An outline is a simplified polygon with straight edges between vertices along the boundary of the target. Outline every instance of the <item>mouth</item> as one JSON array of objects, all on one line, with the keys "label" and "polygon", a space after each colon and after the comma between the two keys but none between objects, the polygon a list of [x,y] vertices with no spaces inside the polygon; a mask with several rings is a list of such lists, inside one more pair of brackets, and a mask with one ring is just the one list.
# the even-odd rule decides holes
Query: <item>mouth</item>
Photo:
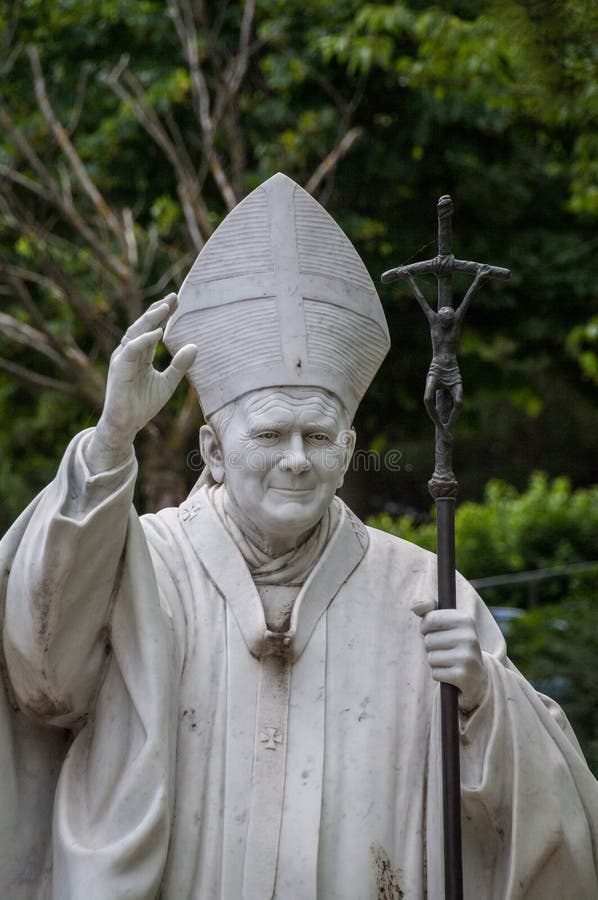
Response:
[{"label": "mouth", "polygon": [[297,488],[273,487],[269,488],[279,494],[299,499],[298,498],[304,496],[308,496],[313,492],[313,488]]}]

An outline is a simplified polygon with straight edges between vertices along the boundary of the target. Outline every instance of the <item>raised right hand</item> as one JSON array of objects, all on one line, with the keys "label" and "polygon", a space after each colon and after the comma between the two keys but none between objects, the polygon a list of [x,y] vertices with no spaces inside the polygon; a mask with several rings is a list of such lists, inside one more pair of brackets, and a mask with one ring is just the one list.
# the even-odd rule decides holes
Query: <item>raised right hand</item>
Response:
[{"label": "raised right hand", "polygon": [[104,408],[89,448],[89,454],[104,465],[115,464],[129,453],[132,442],[139,431],[154,417],[170,398],[182,378],[195,360],[197,349],[193,344],[186,345],[177,352],[168,367],[161,373],[152,366],[156,347],[163,334],[163,326],[176,308],[177,301],[176,294],[170,294],[165,299],[152,304],[142,316],[128,328],[120,344],[113,353],[110,362]]}]

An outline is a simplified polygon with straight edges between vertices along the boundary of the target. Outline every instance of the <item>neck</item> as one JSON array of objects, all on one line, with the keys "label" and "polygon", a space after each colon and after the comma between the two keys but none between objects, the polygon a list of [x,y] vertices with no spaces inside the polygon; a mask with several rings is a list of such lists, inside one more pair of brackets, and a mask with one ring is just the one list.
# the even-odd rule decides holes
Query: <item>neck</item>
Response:
[{"label": "neck", "polygon": [[288,534],[266,534],[244,513],[234,499],[224,487],[224,504],[226,512],[233,520],[239,529],[249,541],[259,548],[262,552],[273,558],[282,556],[294,550],[308,539],[317,525],[311,527],[306,530],[302,530]]}]

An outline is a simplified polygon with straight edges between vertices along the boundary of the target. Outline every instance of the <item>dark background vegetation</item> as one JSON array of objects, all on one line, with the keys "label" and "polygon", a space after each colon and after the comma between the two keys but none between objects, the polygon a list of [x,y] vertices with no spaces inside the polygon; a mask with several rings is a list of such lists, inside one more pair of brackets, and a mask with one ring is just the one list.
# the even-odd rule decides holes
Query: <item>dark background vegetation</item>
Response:
[{"label": "dark background vegetation", "polygon": [[[459,564],[471,579],[597,559],[595,471],[598,437],[594,407],[598,382],[597,232],[598,206],[598,10],[585,0],[365,3],[349,0],[137,0],[7,0],[0,14],[0,530],[4,530],[33,495],[51,478],[69,437],[98,418],[110,353],[127,325],[155,298],[179,286],[198,251],[230,208],[261,181],[280,169],[308,188],[331,212],[354,242],[376,281],[385,268],[435,255],[436,198],[450,192],[454,201],[455,254],[512,269],[510,283],[488,283],[476,298],[466,322],[461,353],[466,402],[457,432],[455,459],[467,524],[459,532]],[[420,401],[431,348],[424,318],[404,287],[381,288],[394,346],[356,418],[362,450],[399,451],[399,465],[352,473],[345,495],[359,513],[425,544],[432,540],[426,484],[432,465],[431,428]],[[531,677],[558,689],[594,764],[598,764],[595,575],[585,573],[542,582],[529,611],[512,626],[512,653]],[[146,511],[181,499],[196,474],[187,462],[201,420],[193,397],[183,388],[137,441],[141,467],[137,506]],[[530,607],[527,591],[502,588],[485,598],[491,603]]]}]

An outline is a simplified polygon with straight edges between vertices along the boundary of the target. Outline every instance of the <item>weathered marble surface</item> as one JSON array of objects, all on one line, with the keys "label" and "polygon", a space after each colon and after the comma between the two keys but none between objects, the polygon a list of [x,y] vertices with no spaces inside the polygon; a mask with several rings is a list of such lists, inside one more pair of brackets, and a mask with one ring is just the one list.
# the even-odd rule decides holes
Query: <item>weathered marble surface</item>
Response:
[{"label": "weathered marble surface", "polygon": [[[536,693],[509,663],[500,631],[473,590],[460,578],[457,611],[434,611],[435,563],[432,554],[365,526],[335,496],[353,451],[352,414],[389,346],[386,325],[375,290],[354,250],[327,215],[289,179],[276,175],[235,210],[200,255],[179,295],[155,305],[131,326],[111,362],[105,407],[97,427],[74,438],[53,481],[0,543],[5,690],[0,695],[0,756],[4,774],[0,828],[0,889],[10,900],[149,898],[219,900],[371,900],[441,898],[437,680],[453,682],[460,690],[466,896],[494,900],[588,900],[597,896],[598,788],[559,707]],[[182,506],[139,518],[132,505],[137,468],[132,443],[135,435],[166,401],[187,369],[209,419],[199,435],[207,472]],[[168,320],[166,340],[175,357],[164,374],[152,369],[153,352]]]}]

